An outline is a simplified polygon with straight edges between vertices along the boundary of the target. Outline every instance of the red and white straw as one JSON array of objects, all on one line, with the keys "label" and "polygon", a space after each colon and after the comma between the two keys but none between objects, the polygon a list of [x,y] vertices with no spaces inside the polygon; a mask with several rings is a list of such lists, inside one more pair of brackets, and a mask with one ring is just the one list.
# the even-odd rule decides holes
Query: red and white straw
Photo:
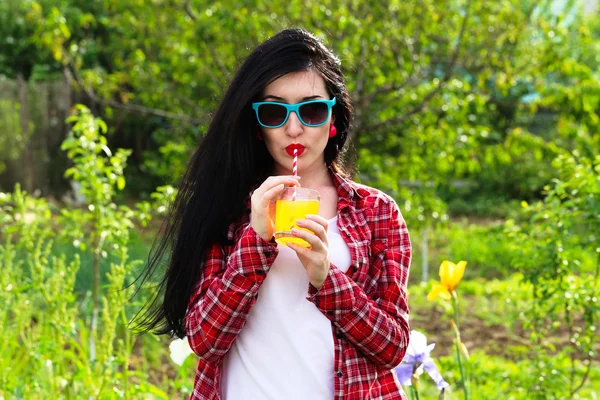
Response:
[{"label": "red and white straw", "polygon": [[[294,148],[293,153],[293,176],[295,177],[297,176],[298,162],[298,149],[296,148]],[[297,193],[295,185],[294,187],[292,201],[295,201],[296,199],[296,195]]]},{"label": "red and white straw", "polygon": [[298,149],[296,148],[294,148],[293,153],[293,176],[296,177],[297,175],[298,157]]}]

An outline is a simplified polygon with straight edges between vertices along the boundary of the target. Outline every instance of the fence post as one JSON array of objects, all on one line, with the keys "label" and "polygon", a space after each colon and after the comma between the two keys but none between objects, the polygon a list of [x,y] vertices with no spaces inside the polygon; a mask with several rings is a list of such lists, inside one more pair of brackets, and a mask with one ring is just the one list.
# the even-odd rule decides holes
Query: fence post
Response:
[{"label": "fence post", "polygon": [[423,231],[422,244],[422,282],[427,282],[428,280],[428,228],[427,225]]}]

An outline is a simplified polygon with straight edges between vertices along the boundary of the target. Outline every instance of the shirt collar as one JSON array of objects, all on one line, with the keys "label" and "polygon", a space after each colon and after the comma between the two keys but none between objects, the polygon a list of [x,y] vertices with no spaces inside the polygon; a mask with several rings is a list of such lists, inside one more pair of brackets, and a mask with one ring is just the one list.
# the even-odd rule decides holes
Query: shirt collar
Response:
[{"label": "shirt collar", "polygon": [[333,179],[334,184],[337,190],[338,196],[338,211],[339,211],[346,206],[369,195],[368,191],[332,168],[328,168]]}]

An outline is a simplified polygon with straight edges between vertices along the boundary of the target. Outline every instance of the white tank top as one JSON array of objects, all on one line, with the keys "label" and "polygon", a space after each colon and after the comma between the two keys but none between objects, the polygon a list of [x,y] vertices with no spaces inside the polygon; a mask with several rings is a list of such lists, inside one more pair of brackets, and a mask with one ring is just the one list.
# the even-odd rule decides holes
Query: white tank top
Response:
[{"label": "white tank top", "polygon": [[[224,359],[221,376],[220,390],[222,400],[332,400],[334,392],[334,346],[331,322],[307,299],[309,283],[306,271],[294,251],[286,246],[278,245],[279,253],[258,292],[257,300],[249,313],[247,322]],[[349,249],[340,234],[337,225],[337,216],[329,221],[328,233],[330,262],[345,273],[351,262]]]}]

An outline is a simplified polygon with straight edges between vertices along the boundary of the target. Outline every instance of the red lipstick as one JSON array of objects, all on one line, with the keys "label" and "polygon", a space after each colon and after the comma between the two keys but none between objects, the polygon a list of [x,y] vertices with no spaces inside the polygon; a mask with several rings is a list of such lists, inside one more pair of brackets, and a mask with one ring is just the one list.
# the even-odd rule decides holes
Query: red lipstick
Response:
[{"label": "red lipstick", "polygon": [[295,143],[287,146],[285,149],[288,154],[293,157],[294,155],[294,150],[297,150],[297,155],[299,156],[304,152],[305,148],[303,145],[296,143]]}]

